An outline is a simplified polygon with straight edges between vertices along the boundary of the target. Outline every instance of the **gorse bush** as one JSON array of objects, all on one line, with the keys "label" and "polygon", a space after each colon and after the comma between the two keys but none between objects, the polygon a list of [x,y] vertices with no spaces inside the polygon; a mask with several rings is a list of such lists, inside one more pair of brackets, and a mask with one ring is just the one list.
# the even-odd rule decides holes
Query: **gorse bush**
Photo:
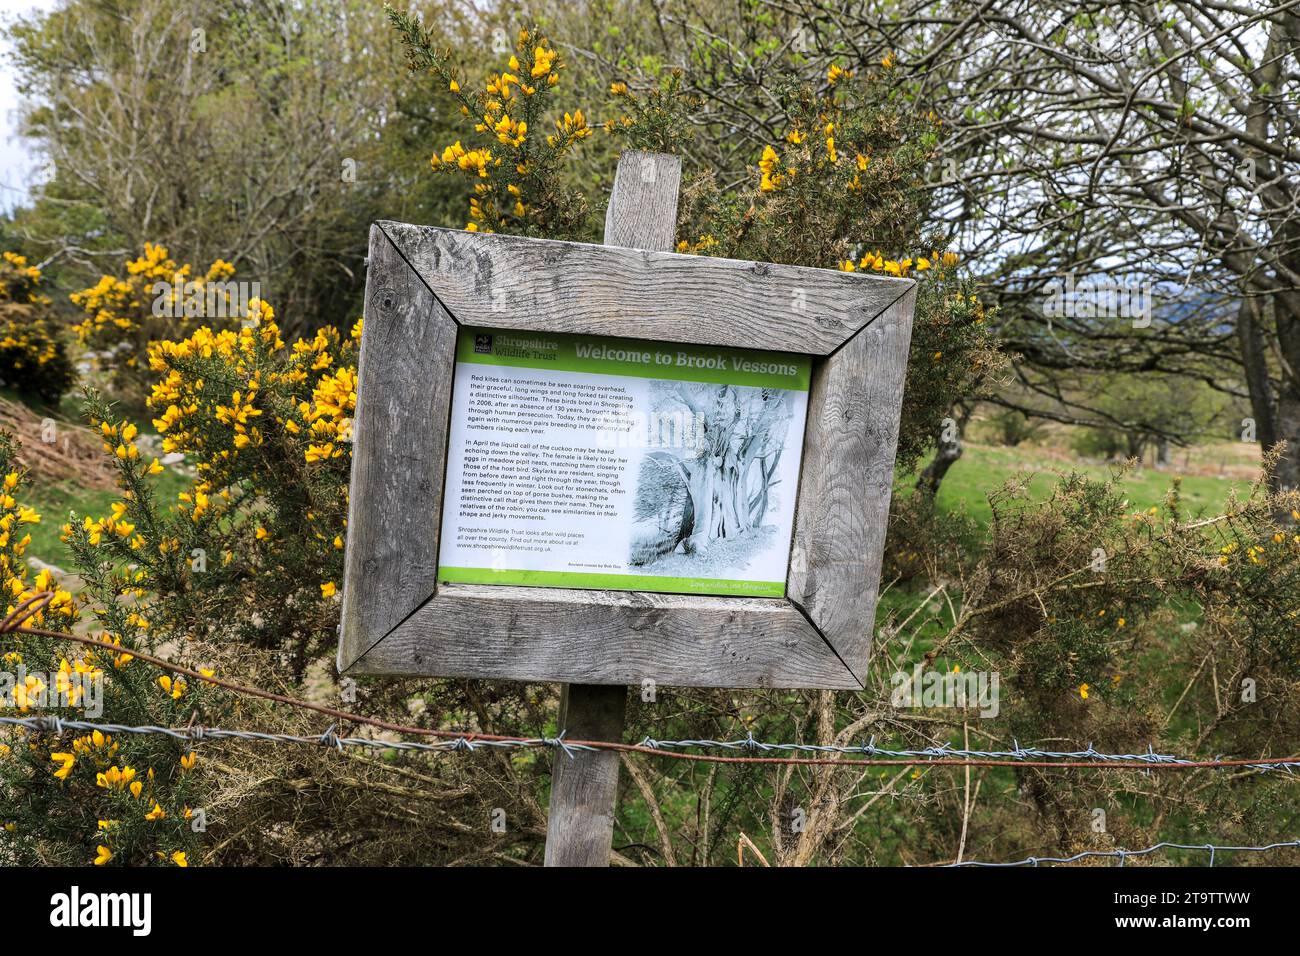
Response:
[{"label": "gorse bush", "polygon": [[177,264],[163,245],[146,243],[142,256],[126,262],[124,276],[103,275],[94,286],[73,293],[70,300],[83,312],[83,318],[74,328],[94,364],[110,372],[115,386],[129,399],[137,400],[148,372],[141,362],[151,342],[183,335],[202,324],[230,327],[245,321],[255,322],[262,316],[262,302],[258,296],[241,296],[229,283],[236,271],[230,263],[218,258],[200,275],[190,263]]},{"label": "gorse bush", "polygon": [[413,18],[389,9],[389,16],[406,46],[408,61],[413,72],[432,74],[454,100],[468,124],[463,145],[461,139],[432,154],[430,163],[435,172],[467,173],[475,179],[469,203],[468,230],[557,238],[577,238],[585,234],[586,203],[581,191],[567,185],[560,173],[565,154],[593,132],[581,108],[555,116],[554,100],[565,64],[546,36],[533,29],[520,29],[507,62],[478,88],[451,64],[451,51],[436,48],[432,31],[423,30]]},{"label": "gorse bush", "polygon": [[346,336],[329,327],[290,345],[281,340],[271,306],[263,304],[259,323],[217,332],[203,326],[186,339],[156,341],[149,346],[148,365],[156,380],[147,399],[165,452],[180,452],[193,462],[197,480],[173,502],[157,502],[147,483],[148,474],[158,463],[132,468],[134,427],[93,396],[86,409],[105,437],[105,450],[122,463],[123,511],[70,529],[80,562],[109,560],[137,567],[135,587],[156,595],[155,611],[169,626],[201,638],[234,638],[246,644],[289,652],[301,670],[310,652],[320,652],[333,642],[346,522],[352,415],[356,399],[356,348],[361,322]]},{"label": "gorse bush", "polygon": [[[927,599],[881,615],[874,670],[879,681],[914,668],[1000,675],[1000,713],[993,719],[973,717],[975,709],[892,711],[895,721],[939,721],[939,739],[955,745],[978,738],[1000,748],[1015,741],[1054,750],[1247,756],[1293,753],[1297,722],[1296,620],[1300,620],[1300,516],[1295,496],[1276,497],[1262,477],[1248,496],[1209,516],[1188,515],[1176,482],[1161,506],[1135,510],[1126,495],[1124,468],[1104,481],[1073,474],[1060,477],[1045,498],[1032,499],[1019,479],[990,494],[992,517],[988,530],[972,541],[970,522],[935,510],[932,498],[914,493],[896,502],[885,579],[922,585]],[[1010,801],[995,800],[971,820],[971,833],[1005,859],[1036,853],[1046,844],[1065,852],[1142,845],[1167,838],[1268,843],[1278,837],[1278,817],[1250,809],[1268,806],[1293,814],[1296,799],[1283,774],[1169,774],[1150,786],[1127,774],[1017,769],[987,775],[1007,786]],[[939,857],[955,835],[940,807],[962,807],[962,778],[930,771],[931,812],[922,811],[922,838]],[[1104,808],[1112,817],[1107,831],[1095,830],[1092,808]]]},{"label": "gorse bush", "polygon": [[[7,865],[116,863],[187,865],[197,842],[191,824],[195,791],[189,776],[197,759],[180,741],[153,737],[8,726],[0,730],[0,858]],[[2,647],[6,705],[21,716],[61,716],[84,719],[88,712],[128,723],[183,723],[186,715],[204,715],[209,694],[138,663],[118,637],[119,651],[87,649],[55,637],[14,633],[5,636]],[[121,632],[137,633],[132,621],[144,626],[139,610],[93,603],[101,582],[92,581],[85,595],[74,596],[58,585],[48,567],[32,575],[23,558],[31,537],[23,528],[42,519],[34,510],[16,502],[23,492],[23,474],[13,468],[13,444],[5,437],[0,440],[0,472],[4,473],[0,510],[0,587],[4,590],[7,614],[41,593],[51,593],[50,602],[24,622],[29,626],[57,632],[68,632],[87,609],[113,619]],[[142,592],[130,586],[131,572],[122,570],[116,593],[138,599]],[[110,533],[131,533],[129,528],[115,525]]]},{"label": "gorse bush", "polygon": [[645,89],[634,90],[626,81],[616,81],[610,85],[609,94],[619,99],[620,114],[605,121],[602,127],[630,149],[679,154],[693,141],[694,135],[691,119],[702,107],[701,98],[682,89],[682,72],[675,70],[663,74]]},{"label": "gorse bush", "polygon": [[[932,443],[950,406],[977,381],[995,372],[1001,364],[987,320],[988,312],[970,280],[959,275],[958,258],[941,232],[925,230],[921,183],[936,154],[941,128],[932,115],[915,115],[900,108],[890,86],[890,65],[862,75],[832,65],[821,87],[790,83],[776,91],[782,140],[764,146],[747,181],[722,184],[712,169],[693,170],[685,181],[678,225],[678,252],[874,273],[919,281],[898,448],[899,469],[910,469]],[[688,133],[675,138],[669,130],[687,131],[699,98],[681,91],[679,79],[671,74],[643,95],[622,81],[610,88],[624,112],[606,127],[634,143],[675,148]]]},{"label": "gorse bush", "polygon": [[[85,407],[117,472],[122,496],[103,515],[74,516],[62,529],[84,586],[78,599],[56,587],[49,569],[29,580],[21,559],[30,539],[21,529],[40,516],[15,502],[20,475],[9,472],[0,506],[0,569],[11,610],[28,596],[55,589],[54,601],[30,623],[67,629],[79,615],[93,619],[97,636],[121,649],[73,654],[54,638],[14,637],[4,662],[51,674],[91,674],[103,681],[103,719],[128,724],[218,723],[231,705],[225,694],[137,661],[131,651],[168,645],[168,659],[201,668],[209,639],[269,647],[292,656],[301,669],[309,655],[333,644],[334,598],[345,529],[349,423],[355,400],[355,343],[361,323],[346,337],[329,328],[287,347],[266,307],[258,325],[217,332],[203,326],[181,341],[162,340],[149,346],[149,368],[157,378],[149,398],[166,451],[182,451],[195,460],[196,480],[176,501],[162,501],[155,487],[162,463],[140,452],[138,428],[92,394]],[[31,732],[18,729],[4,746],[2,818],[9,827],[1,849],[15,861],[189,864],[202,840],[191,823],[209,791],[191,777],[197,758],[182,741],[150,736]],[[21,711],[76,714],[76,700],[67,709],[29,707],[45,683],[32,677],[20,687]]]},{"label": "gorse bush", "polygon": [[[959,258],[941,233],[924,230],[921,181],[934,158],[942,129],[932,115],[907,114],[891,94],[888,63],[863,76],[832,66],[823,89],[790,83],[776,96],[785,139],[762,149],[748,181],[722,184],[711,169],[690,169],[681,194],[677,252],[857,271],[920,280],[898,451],[900,467],[911,468],[933,441],[951,404],[1003,364],[989,329],[988,310],[957,267]],[[402,14],[389,13],[406,43],[413,70],[432,73],[453,95],[465,120],[467,149],[459,140],[431,157],[434,171],[460,176],[470,182],[468,228],[554,238],[585,238],[586,197],[561,176],[566,153],[593,133],[583,109],[563,113],[543,136],[551,93],[565,64],[546,38],[533,30],[521,30],[507,67],[470,92],[470,80],[451,64],[451,51],[437,49],[432,34]],[[644,91],[619,80],[609,90],[616,112],[601,128],[633,147],[681,151],[690,140],[699,98],[682,90],[679,75],[669,72]]]},{"label": "gorse bush", "polygon": [[40,291],[41,271],[28,263],[25,257],[6,250],[0,258],[0,382],[49,404],[56,404],[74,382],[75,375],[50,298]]}]

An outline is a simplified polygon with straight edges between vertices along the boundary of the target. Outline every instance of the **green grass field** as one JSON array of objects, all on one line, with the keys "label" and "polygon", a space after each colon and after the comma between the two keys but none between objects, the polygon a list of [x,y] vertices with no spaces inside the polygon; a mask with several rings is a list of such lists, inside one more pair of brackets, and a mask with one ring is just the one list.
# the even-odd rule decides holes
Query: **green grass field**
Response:
[{"label": "green grass field", "polygon": [[[992,518],[989,496],[1014,478],[1023,481],[1029,500],[1046,500],[1060,476],[1075,472],[1103,480],[1119,470],[1117,466],[1086,462],[1057,448],[1026,444],[1015,447],[968,442],[962,456],[950,469],[939,489],[938,506],[945,513],[964,513],[982,527]],[[1252,458],[1234,446],[1206,446],[1190,450],[1167,469],[1141,468],[1128,472],[1122,484],[1133,512],[1161,506],[1175,479],[1180,478],[1184,515],[1213,514],[1223,508],[1233,491],[1243,496],[1249,492]],[[917,660],[945,633],[951,622],[946,605],[939,603],[914,615],[910,629],[916,633],[910,659]],[[893,587],[882,593],[877,609],[877,625],[892,617],[899,622],[915,612],[926,594],[906,587]],[[915,474],[898,477],[894,494],[908,496],[914,492]],[[1203,473],[1219,469],[1219,462],[1224,462],[1223,478]],[[1195,609],[1187,609],[1186,619],[1195,619]]]},{"label": "green grass field", "polygon": [[[75,511],[79,520],[88,515],[97,518],[107,514],[113,502],[120,500],[120,494],[114,489],[87,489],[69,481],[45,485],[35,485],[24,488],[20,496],[22,502],[36,509],[42,516],[41,523],[26,526],[33,539],[25,554],[66,570],[71,570],[71,555],[65,543],[60,540],[62,526],[68,519],[69,511]],[[189,479],[169,469],[154,479],[154,487],[160,502],[167,503],[175,502],[177,493],[190,485]]]},{"label": "green grass field", "polygon": [[[938,503],[941,510],[952,512],[963,510],[983,526],[992,517],[988,496],[1016,477],[1027,478],[1027,494],[1036,501],[1046,498],[1060,475],[1075,471],[1101,480],[1116,471],[1115,466],[1080,462],[1036,446],[1024,445],[1015,448],[968,443],[962,457],[952,466],[940,487]],[[1251,481],[1243,478],[1208,476],[1202,473],[1190,473],[1204,469],[1182,469],[1176,455],[1174,465],[1163,470],[1147,467],[1130,472],[1123,482],[1134,512],[1161,505],[1175,478],[1181,478],[1182,503],[1187,514],[1210,513],[1223,507],[1234,488],[1240,496],[1249,492]],[[902,494],[909,494],[915,479],[909,475],[896,485]]]}]

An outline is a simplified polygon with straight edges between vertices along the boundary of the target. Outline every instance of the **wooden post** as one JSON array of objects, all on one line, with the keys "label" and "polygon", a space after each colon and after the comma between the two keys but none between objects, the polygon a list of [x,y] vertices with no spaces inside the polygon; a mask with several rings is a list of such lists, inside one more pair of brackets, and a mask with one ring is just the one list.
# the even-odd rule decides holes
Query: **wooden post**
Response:
[{"label": "wooden post", "polygon": [[[544,862],[545,866],[607,866],[610,858],[619,770],[619,754],[613,751],[591,752],[575,751],[571,757],[558,748],[553,757],[552,781]],[[620,685],[567,685],[562,686],[559,725],[571,739],[621,740],[624,724],[627,688]]]},{"label": "wooden post", "polygon": [[[574,752],[571,756],[558,748],[553,757],[553,771],[544,862],[546,866],[608,866],[611,852],[620,757],[617,752]],[[606,217],[604,245],[667,251],[673,249],[681,168],[680,158],[664,154],[630,151],[621,155]],[[569,739],[620,741],[623,732],[627,690],[625,686],[568,684],[562,688],[559,725]]]}]

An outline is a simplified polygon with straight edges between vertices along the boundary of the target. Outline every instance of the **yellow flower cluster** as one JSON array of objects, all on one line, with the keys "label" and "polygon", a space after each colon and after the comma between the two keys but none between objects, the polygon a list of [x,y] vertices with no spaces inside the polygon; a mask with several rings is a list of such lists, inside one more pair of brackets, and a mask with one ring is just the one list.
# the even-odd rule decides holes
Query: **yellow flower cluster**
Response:
[{"label": "yellow flower cluster", "polygon": [[558,133],[548,135],[548,144],[554,147],[562,146],[590,136],[593,131],[588,125],[582,110],[577,108],[572,115],[566,111],[561,119],[556,120],[555,125]]},{"label": "yellow flower cluster", "polygon": [[28,619],[32,626],[40,626],[52,619],[73,620],[77,615],[76,604],[70,592],[59,587],[50,568],[43,568],[29,583],[24,555],[32,536],[21,529],[23,525],[39,523],[42,517],[32,508],[19,504],[14,497],[20,482],[20,475],[16,472],[10,472],[4,476],[0,493],[0,585],[11,600],[5,611],[10,614],[19,604],[40,593],[53,592],[54,597],[48,604]]},{"label": "yellow flower cluster", "polygon": [[764,148],[759,164],[761,176],[760,189],[764,192],[771,192],[779,190],[786,185],[789,178],[793,178],[796,173],[795,167],[791,166],[782,171],[780,167],[781,161],[779,155],[773,147],[769,145]]},{"label": "yellow flower cluster", "polygon": [[431,159],[431,165],[436,169],[443,163],[453,165],[463,171],[475,171],[480,178],[487,178],[489,174],[489,167],[493,165],[500,165],[501,159],[494,159],[489,149],[476,149],[466,150],[459,140],[444,150],[440,162],[436,156]]},{"label": "yellow flower cluster", "polygon": [[[154,795],[155,772],[150,768],[145,775],[150,788],[146,794],[145,785],[134,768],[124,764],[120,767],[112,766],[96,774],[96,785],[100,788],[112,792],[127,792],[147,810],[140,815],[144,821],[151,823],[167,819],[168,813]],[[120,819],[98,819],[97,824],[98,837],[106,842],[96,847],[96,854],[91,863],[101,867],[116,858],[111,845],[120,835],[121,823]],[[174,866],[185,867],[189,866],[186,852],[178,850],[170,853],[157,849],[153,855],[160,861],[170,861]],[[186,805],[179,814],[183,820],[192,820],[195,812]],[[52,754],[50,759],[72,757],[68,754]]]},{"label": "yellow flower cluster", "polygon": [[103,671],[94,662],[93,654],[88,652],[71,663],[65,658],[61,658],[59,670],[54,675],[56,691],[60,694],[60,699],[66,701],[69,706],[80,706],[87,683],[102,679]]},{"label": "yellow flower cluster", "polygon": [[693,243],[688,240],[682,240],[677,243],[677,251],[681,253],[698,254],[703,253],[713,246],[717,244],[716,238],[709,234],[703,234]]},{"label": "yellow flower cluster", "polygon": [[[1277,546],[1278,554],[1274,556],[1279,559],[1285,556],[1285,552],[1290,552],[1292,556],[1300,549],[1300,534],[1287,535],[1281,532],[1275,532],[1267,542],[1249,545],[1242,551],[1238,542],[1234,541],[1221,548],[1218,563],[1222,565],[1228,565],[1239,551],[1245,555],[1247,561],[1254,565],[1268,565],[1270,559],[1268,543]],[[1296,516],[1296,520],[1300,520],[1300,512],[1293,511],[1292,514]]]},{"label": "yellow flower cluster", "polygon": [[236,273],[233,265],[221,259],[215,260],[201,276],[196,276],[194,267],[187,263],[178,264],[163,245],[146,242],[143,255],[125,263],[126,277],[103,275],[96,285],[71,294],[70,300],[82,310],[84,317],[75,329],[82,342],[102,347],[115,346],[136,332],[150,338],[173,333],[196,318],[188,304],[207,300],[209,293],[229,296],[225,290],[209,288],[213,283],[223,283]]},{"label": "yellow flower cluster", "polygon": [[[491,232],[509,214],[522,221],[535,211],[524,199],[521,184],[539,169],[530,127],[538,120],[545,106],[545,90],[556,85],[564,65],[546,38],[521,30],[505,68],[489,77],[481,93],[473,95],[464,92],[460,80],[440,63],[434,67],[446,82],[448,90],[459,100],[462,115],[475,118],[473,131],[487,142],[473,149],[458,140],[430,157],[430,166],[437,171],[456,171],[474,176],[475,183],[466,230]],[[546,143],[555,153],[592,134],[580,109],[556,121],[556,133],[548,135]]]},{"label": "yellow flower cluster", "polygon": [[75,329],[82,341],[88,341],[96,333],[110,326],[125,330],[131,329],[136,323],[131,313],[141,307],[131,283],[104,274],[96,285],[70,295],[70,300],[88,315]]},{"label": "yellow flower cluster", "polygon": [[23,683],[16,683],[11,692],[14,703],[20,713],[25,713],[38,705],[42,694],[46,691],[46,683],[33,675],[27,675]]},{"label": "yellow flower cluster", "polygon": [[857,264],[851,260],[840,262],[840,269],[847,272],[860,271],[878,271],[897,277],[908,277],[914,267],[917,272],[924,272],[937,267],[949,268],[957,264],[959,258],[958,253],[933,251],[931,257],[919,256],[915,258],[907,257],[900,260],[886,259],[878,250],[865,254]]},{"label": "yellow flower cluster", "polygon": [[505,145],[517,148],[522,145],[526,137],[527,129],[527,121],[513,121],[509,115],[504,114],[496,123],[494,127],[499,142]]},{"label": "yellow flower cluster", "polygon": [[313,401],[308,407],[299,409],[310,424],[309,431],[314,441],[305,451],[306,461],[310,462],[340,457],[345,453],[336,444],[351,440],[351,416],[355,408],[357,382],[355,369],[345,367],[321,378],[313,391]]},{"label": "yellow flower cluster", "polygon": [[832,64],[829,68],[827,74],[827,84],[834,85],[841,80],[850,78],[854,75],[852,71],[844,69],[836,64]]},{"label": "yellow flower cluster", "polygon": [[[765,145],[759,159],[759,190],[764,193],[775,193],[789,188],[796,177],[824,188],[830,184],[858,197],[866,190],[868,170],[872,168],[873,141],[864,137],[852,108],[838,96],[838,87],[854,77],[855,72],[831,63],[826,74],[827,88],[790,119],[792,127],[784,136],[784,145]],[[893,180],[893,166],[887,161],[879,164],[878,179],[887,184]],[[840,162],[851,155],[852,163]]]},{"label": "yellow flower cluster", "polygon": [[[345,457],[356,403],[356,372],[353,364],[336,361],[335,355],[350,355],[363,330],[359,319],[347,344],[334,328],[321,329],[311,338],[297,340],[287,351],[268,306],[264,306],[266,316],[255,328],[216,332],[204,326],[184,340],[152,342],[149,351],[150,367],[162,375],[153,388],[147,404],[161,412],[152,421],[163,439],[163,450],[194,454],[201,481],[180,496],[181,506],[197,522],[218,501],[229,500],[229,491],[215,491],[227,483],[239,454],[266,446],[272,431],[297,449],[305,464]],[[241,387],[221,393],[215,380],[243,383]]]},{"label": "yellow flower cluster", "polygon": [[50,760],[57,765],[52,771],[55,778],[65,781],[73,770],[78,759],[84,757],[102,769],[111,764],[118,751],[118,745],[111,736],[96,730],[91,734],[73,739],[71,752],[50,752]]},{"label": "yellow flower cluster", "polygon": [[[7,268],[0,267],[0,298],[11,298],[13,293],[17,291],[13,285],[24,285],[33,287],[39,283],[42,274],[39,268],[28,265],[28,260],[24,256],[5,250],[0,256],[0,260]],[[14,283],[13,279],[26,280],[25,282]],[[29,294],[36,294],[28,289]]]},{"label": "yellow flower cluster", "polygon": [[[39,268],[27,265],[26,257],[6,251],[0,257],[0,373],[11,387],[35,391],[49,400],[55,400],[71,383],[71,371],[61,347],[59,322],[50,307],[52,301],[40,291],[41,272]],[[41,383],[51,391],[42,393]]]},{"label": "yellow flower cluster", "polygon": [[96,775],[96,785],[102,789],[115,790],[119,791],[129,789],[133,796],[139,797],[143,788],[142,782],[136,779],[138,773],[132,768],[125,765],[121,767],[114,765]]},{"label": "yellow flower cluster", "polygon": [[146,298],[146,286],[155,281],[173,282],[177,278],[188,279],[193,269],[188,264],[179,266],[170,257],[166,247],[146,242],[143,255],[126,263],[128,278],[124,280],[104,274],[95,286],[70,294],[71,301],[82,309],[87,317],[75,328],[83,342],[88,342],[99,332],[111,327],[125,331],[136,327],[139,321],[139,313]]}]

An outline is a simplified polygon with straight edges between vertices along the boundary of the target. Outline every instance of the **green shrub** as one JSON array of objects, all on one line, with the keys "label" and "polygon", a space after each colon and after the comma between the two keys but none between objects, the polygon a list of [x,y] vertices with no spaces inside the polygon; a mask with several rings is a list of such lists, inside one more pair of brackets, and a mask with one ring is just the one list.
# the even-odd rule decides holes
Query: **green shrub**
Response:
[{"label": "green shrub", "polygon": [[28,265],[25,257],[6,250],[0,258],[0,382],[18,391],[34,397],[49,405],[56,405],[75,380],[75,375],[50,298],[39,291],[41,272],[37,267]]}]

